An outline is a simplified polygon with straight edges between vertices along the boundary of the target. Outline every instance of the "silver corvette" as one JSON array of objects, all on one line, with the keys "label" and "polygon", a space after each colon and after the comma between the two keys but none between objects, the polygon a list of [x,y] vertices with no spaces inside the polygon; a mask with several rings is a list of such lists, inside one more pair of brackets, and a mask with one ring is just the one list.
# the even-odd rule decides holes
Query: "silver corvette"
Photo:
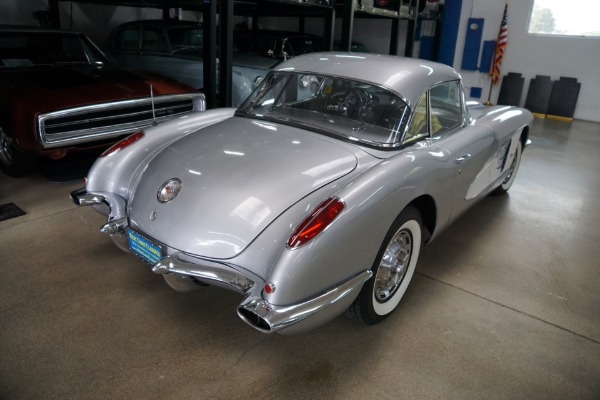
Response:
[{"label": "silver corvette", "polygon": [[296,333],[311,329],[344,313],[369,326],[383,320],[396,308],[411,281],[421,248],[467,209],[491,192],[503,193],[512,187],[533,116],[526,110],[514,107],[486,107],[466,102],[459,74],[446,65],[401,57],[351,53],[315,53],[296,57],[277,66],[238,109],[218,109],[182,116],[134,134],[106,151],[91,168],[85,187],[70,194],[76,205],[91,205],[109,218],[102,229],[118,246],[141,257],[177,291],[190,291],[210,284],[239,292],[244,297],[236,310],[240,318],[260,332]]}]

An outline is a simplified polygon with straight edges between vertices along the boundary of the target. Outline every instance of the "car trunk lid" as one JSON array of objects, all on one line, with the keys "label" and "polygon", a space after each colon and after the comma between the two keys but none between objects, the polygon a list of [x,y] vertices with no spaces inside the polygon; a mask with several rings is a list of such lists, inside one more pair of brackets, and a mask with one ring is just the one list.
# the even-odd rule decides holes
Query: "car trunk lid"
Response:
[{"label": "car trunk lid", "polygon": [[[130,202],[129,214],[131,225],[164,244],[182,251],[210,258],[225,259],[236,256],[281,213],[308,194],[354,170],[358,161],[352,152],[328,139],[296,128],[274,123],[239,117],[235,117],[188,135],[165,149],[149,163],[135,191],[134,197]],[[175,198],[165,203],[159,202],[157,195],[161,187],[173,177],[181,181],[181,190]]]}]

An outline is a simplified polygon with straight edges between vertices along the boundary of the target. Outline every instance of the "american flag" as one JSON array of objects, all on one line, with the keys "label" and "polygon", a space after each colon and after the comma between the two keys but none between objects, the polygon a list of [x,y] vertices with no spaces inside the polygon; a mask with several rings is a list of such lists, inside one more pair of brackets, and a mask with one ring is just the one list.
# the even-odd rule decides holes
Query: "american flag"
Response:
[{"label": "american flag", "polygon": [[502,61],[504,54],[504,50],[507,44],[508,32],[507,16],[507,12],[508,2],[505,5],[502,22],[500,28],[496,44],[493,63],[489,74],[492,78],[492,83],[495,84],[498,82],[500,75],[500,65]]}]

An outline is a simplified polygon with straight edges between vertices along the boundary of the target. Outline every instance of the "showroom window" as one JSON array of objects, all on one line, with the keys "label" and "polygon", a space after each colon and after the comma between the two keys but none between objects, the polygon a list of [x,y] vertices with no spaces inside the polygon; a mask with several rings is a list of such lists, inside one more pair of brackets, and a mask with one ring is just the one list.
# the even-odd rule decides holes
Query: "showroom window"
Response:
[{"label": "showroom window", "polygon": [[528,33],[539,35],[550,35],[600,38],[600,26],[596,17],[600,14],[600,2],[585,0],[572,0],[567,2],[563,0],[534,0],[530,16],[528,28]]}]

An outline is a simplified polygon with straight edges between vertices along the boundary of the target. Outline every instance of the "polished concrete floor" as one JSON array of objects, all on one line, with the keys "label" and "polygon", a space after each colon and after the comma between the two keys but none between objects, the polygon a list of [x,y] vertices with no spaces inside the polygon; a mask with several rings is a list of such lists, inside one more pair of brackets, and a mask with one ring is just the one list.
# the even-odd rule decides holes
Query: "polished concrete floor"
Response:
[{"label": "polished concrete floor", "polygon": [[234,313],[240,296],[214,287],[187,295],[174,292],[139,260],[116,249],[97,229],[105,221],[90,208],[77,208],[68,201],[67,192],[82,185],[81,180],[55,184],[38,174],[19,180],[0,175],[0,204],[14,202],[28,214],[0,222],[0,399],[450,399],[600,399],[600,123],[536,120],[531,137],[533,144],[525,152],[520,172],[509,195],[484,199],[423,251],[417,273],[399,309],[383,323],[372,327],[363,327],[342,316],[317,330],[298,336],[264,335],[246,326]]}]

